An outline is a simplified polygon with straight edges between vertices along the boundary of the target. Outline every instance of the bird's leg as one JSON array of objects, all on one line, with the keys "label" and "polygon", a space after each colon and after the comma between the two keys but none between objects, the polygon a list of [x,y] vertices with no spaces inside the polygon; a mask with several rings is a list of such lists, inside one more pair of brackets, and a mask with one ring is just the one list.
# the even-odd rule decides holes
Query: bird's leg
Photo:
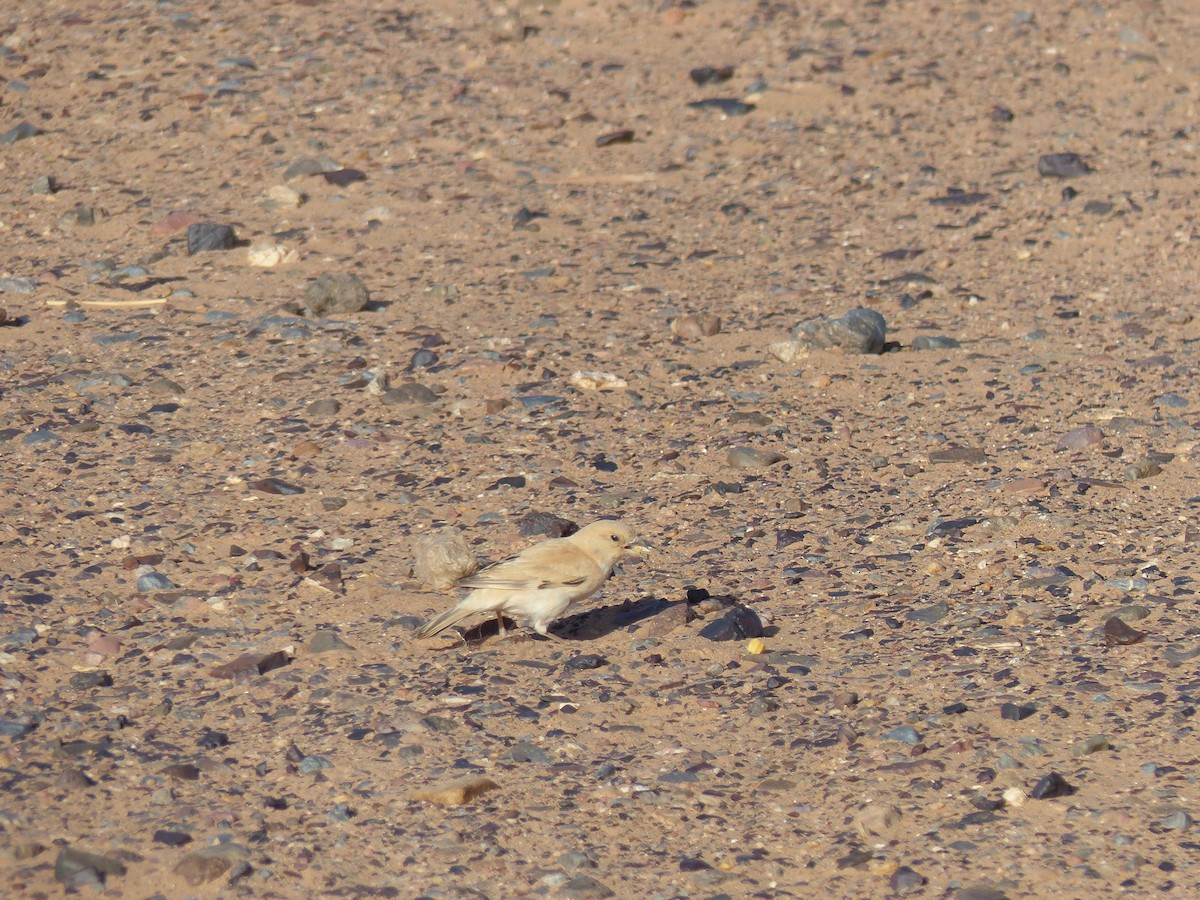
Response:
[{"label": "bird's leg", "polygon": [[507,631],[502,613],[498,610],[495,614],[498,627],[498,634],[500,638],[506,637]]}]

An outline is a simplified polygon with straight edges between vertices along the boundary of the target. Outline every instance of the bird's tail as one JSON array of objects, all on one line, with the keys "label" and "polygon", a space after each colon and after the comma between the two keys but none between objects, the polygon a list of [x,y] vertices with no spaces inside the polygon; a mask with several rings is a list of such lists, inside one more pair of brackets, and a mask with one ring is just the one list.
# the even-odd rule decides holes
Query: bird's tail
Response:
[{"label": "bird's tail", "polygon": [[440,614],[419,628],[416,632],[416,636],[422,639],[432,637],[461,621],[475,612],[474,610],[466,609],[456,606]]}]

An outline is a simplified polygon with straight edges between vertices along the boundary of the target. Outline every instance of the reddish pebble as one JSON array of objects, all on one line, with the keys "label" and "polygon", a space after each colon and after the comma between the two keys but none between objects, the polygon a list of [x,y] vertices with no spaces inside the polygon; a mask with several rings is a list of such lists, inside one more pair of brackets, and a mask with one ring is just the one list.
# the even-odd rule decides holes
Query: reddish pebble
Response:
[{"label": "reddish pebble", "polygon": [[685,10],[679,7],[673,7],[664,11],[661,15],[661,20],[664,25],[669,26],[676,26],[682,23],[685,19],[687,14]]},{"label": "reddish pebble", "polygon": [[320,454],[321,450],[320,446],[314,442],[310,441],[301,441],[293,450],[293,456],[297,458],[309,458],[314,457]]},{"label": "reddish pebble", "polygon": [[1002,487],[1002,491],[1007,494],[1014,495],[1018,495],[1039,492],[1045,488],[1045,483],[1042,479],[1029,477],[1031,478],[1022,478],[1007,482]]},{"label": "reddish pebble", "polygon": [[95,631],[88,635],[87,644],[89,651],[104,656],[111,656],[117,654],[121,648],[121,642],[117,638],[98,631]]},{"label": "reddish pebble", "polygon": [[1062,436],[1056,447],[1057,450],[1080,450],[1101,442],[1104,437],[1103,432],[1096,426],[1089,424],[1071,430]]},{"label": "reddish pebble", "polygon": [[154,224],[151,229],[152,234],[159,236],[167,235],[184,230],[191,225],[200,223],[202,219],[198,216],[189,212],[173,212]]}]

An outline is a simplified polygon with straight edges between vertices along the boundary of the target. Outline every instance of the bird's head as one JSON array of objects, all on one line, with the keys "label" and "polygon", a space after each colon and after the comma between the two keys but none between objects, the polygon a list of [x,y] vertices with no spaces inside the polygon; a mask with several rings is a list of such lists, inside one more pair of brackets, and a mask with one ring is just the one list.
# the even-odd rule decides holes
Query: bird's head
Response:
[{"label": "bird's head", "polygon": [[607,520],[590,524],[572,535],[570,539],[595,558],[617,560],[626,555],[634,554],[645,557],[651,552],[649,547],[637,537],[636,533],[628,526],[620,522]]}]

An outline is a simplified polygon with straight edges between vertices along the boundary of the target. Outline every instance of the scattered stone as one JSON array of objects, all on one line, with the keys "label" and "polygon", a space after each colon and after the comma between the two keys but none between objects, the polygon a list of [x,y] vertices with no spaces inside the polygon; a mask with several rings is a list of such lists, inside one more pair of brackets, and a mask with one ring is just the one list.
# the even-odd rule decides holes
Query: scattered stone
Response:
[{"label": "scattered stone", "polygon": [[150,392],[170,396],[182,396],[186,394],[186,389],[176,382],[167,378],[159,378],[149,382],[146,386],[146,390]]},{"label": "scattered stone", "polygon": [[37,289],[38,285],[36,280],[27,276],[20,276],[18,277],[0,277],[0,293],[6,292],[11,293],[27,294],[32,293]]},{"label": "scattered stone", "polygon": [[340,412],[342,407],[340,402],[331,398],[324,398],[312,402],[305,408],[305,415],[314,418],[329,418],[337,416]]},{"label": "scattered stone", "polygon": [[911,745],[915,745],[921,742],[921,738],[919,732],[914,727],[905,725],[895,728],[882,735],[882,740],[896,741]]},{"label": "scattered stone", "polygon": [[591,876],[584,873],[576,873],[559,888],[559,894],[566,900],[603,900],[616,896],[615,892],[606,885]]},{"label": "scattered stone", "polygon": [[903,814],[901,810],[893,805],[882,803],[871,803],[859,812],[854,821],[854,830],[865,839],[871,836],[886,836],[892,833],[901,823],[903,819]]},{"label": "scattered stone", "polygon": [[1080,756],[1086,756],[1098,752],[1112,749],[1108,736],[1103,734],[1091,736],[1076,744],[1074,750],[1075,755]]},{"label": "scattered stone", "polygon": [[1075,793],[1075,788],[1068,784],[1062,776],[1052,771],[1037,782],[1028,795],[1033,799],[1048,799],[1067,796]]},{"label": "scattered stone", "polygon": [[1122,646],[1136,644],[1145,639],[1146,633],[1140,631],[1127,624],[1123,619],[1113,616],[1105,622],[1103,630],[1105,641],[1108,646]]},{"label": "scattered stone", "polygon": [[622,129],[599,136],[595,140],[595,146],[602,147],[625,143],[631,143],[635,137],[635,132],[630,129]]},{"label": "scattered stone", "polygon": [[1078,154],[1069,152],[1044,155],[1039,158],[1037,165],[1038,174],[1044,177],[1073,178],[1089,174],[1094,171]]},{"label": "scattered stone", "polygon": [[246,861],[250,855],[249,850],[238,844],[228,842],[197,850],[184,856],[174,867],[174,873],[185,880],[190,885],[196,887],[218,879],[237,864]]},{"label": "scattered stone", "polygon": [[153,836],[153,841],[168,846],[182,846],[192,842],[193,838],[186,832],[163,829],[157,829]]},{"label": "scattered stone", "polygon": [[461,534],[457,532],[445,531],[424,535],[417,540],[414,547],[414,559],[413,574],[418,580],[439,590],[448,589],[459,581],[475,573],[480,567],[479,562]]},{"label": "scattered stone", "polygon": [[250,265],[263,268],[272,268],[284,264],[295,263],[299,258],[299,253],[293,248],[289,248],[284,245],[268,241],[252,243],[247,252],[247,261]]},{"label": "scattered stone", "polygon": [[285,184],[277,184],[267,189],[259,204],[265,209],[271,210],[294,209],[300,207],[307,200],[307,196],[300,191]]},{"label": "scattered stone", "polygon": [[595,669],[608,664],[608,659],[598,654],[581,654],[570,658],[564,664],[564,668],[571,671],[583,671]]},{"label": "scattered stone", "polygon": [[1130,481],[1134,481],[1146,479],[1161,474],[1162,470],[1158,464],[1150,460],[1142,460],[1127,466],[1124,471],[1125,478]]},{"label": "scattered stone", "polygon": [[327,630],[317,631],[310,641],[307,649],[310,654],[315,655],[332,651],[351,651],[355,649],[341,639],[336,633]]},{"label": "scattered stone", "polygon": [[261,494],[289,496],[302,494],[306,493],[304,488],[273,477],[263,478],[246,482],[246,487],[250,490]]},{"label": "scattered stone", "polygon": [[625,390],[628,386],[628,381],[610,373],[595,371],[576,371],[570,378],[570,383],[580,390],[593,391],[606,391],[611,392]]},{"label": "scattered stone", "polygon": [[61,215],[58,220],[58,226],[65,230],[76,228],[86,228],[95,225],[97,221],[101,221],[109,217],[107,210],[97,207],[90,207],[83,204],[77,204]]},{"label": "scattered stone", "polygon": [[957,339],[946,336],[936,336],[922,335],[915,338],[912,343],[912,349],[916,351],[939,350],[943,350],[960,348],[961,344]]},{"label": "scattered stone", "polygon": [[170,590],[176,586],[170,579],[160,573],[154,572],[150,572],[139,577],[137,583],[137,589],[141,592],[145,593]]},{"label": "scattered stone", "polygon": [[943,519],[939,517],[926,528],[926,536],[931,537],[938,537],[957,536],[967,529],[979,524],[980,520],[975,517],[965,517],[957,519]]},{"label": "scattered stone", "polygon": [[38,195],[51,195],[57,193],[60,187],[58,181],[53,176],[47,175],[42,175],[35,179],[30,188],[31,193]]},{"label": "scattered stone", "polygon": [[10,144],[36,136],[42,133],[41,130],[27,121],[24,121],[6,131],[0,135],[0,145],[6,144]]},{"label": "scattered stone", "polygon": [[688,73],[691,80],[699,86],[704,86],[729,80],[735,72],[735,68],[730,65],[717,67],[709,66],[694,68]]},{"label": "scattered stone", "polygon": [[310,775],[324,770],[333,768],[333,763],[325,757],[317,755],[306,755],[300,761],[298,768],[299,773],[303,775]]},{"label": "scattered stone", "polygon": [[898,894],[905,894],[917,890],[926,884],[927,879],[908,866],[900,866],[889,876],[889,886]]},{"label": "scattered stone", "polygon": [[1056,446],[1056,450],[1081,450],[1104,441],[1104,434],[1098,427],[1089,424],[1071,430],[1062,436]]},{"label": "scattered stone", "polygon": [[533,763],[547,765],[552,762],[552,758],[546,751],[527,741],[521,741],[503,754],[503,758],[519,763]]},{"label": "scattered stone", "polygon": [[1185,811],[1178,810],[1163,818],[1160,822],[1160,826],[1166,829],[1171,830],[1185,831],[1190,829],[1194,822],[1191,816]]},{"label": "scattered stone", "polygon": [[308,283],[303,292],[303,306],[306,315],[312,318],[323,318],[331,314],[340,314],[357,312],[366,308],[370,301],[370,295],[368,289],[358,276],[352,273],[326,273]]},{"label": "scattered stone", "polygon": [[746,115],[758,108],[753,104],[734,98],[709,98],[687,103],[689,108],[700,110],[710,110],[719,112],[724,119]]},{"label": "scattered stone", "polygon": [[1005,891],[987,884],[967,885],[953,894],[954,900],[1009,900],[1009,896]]},{"label": "scattered stone", "polygon": [[1031,703],[1025,704],[1015,704],[1010,702],[1008,703],[1003,703],[1000,708],[1000,715],[1002,719],[1012,721],[1022,721],[1031,716],[1037,712],[1037,706]]},{"label": "scattered stone", "polygon": [[200,217],[193,213],[185,211],[179,211],[171,213],[154,223],[151,227],[151,233],[156,236],[167,236],[201,223]]},{"label": "scattered stone", "polygon": [[199,222],[188,225],[187,232],[187,247],[188,255],[193,255],[201,252],[227,250],[233,247],[235,243],[235,232],[231,226],[219,224]]},{"label": "scattered stone", "polygon": [[356,182],[366,180],[367,176],[363,171],[353,168],[344,168],[331,172],[322,173],[324,178],[328,183],[338,187],[344,187]]},{"label": "scattered stone", "polygon": [[765,468],[787,459],[787,455],[774,451],[765,451],[746,446],[735,446],[728,450],[726,456],[728,465],[736,469],[756,469]]},{"label": "scattered stone", "polygon": [[232,661],[215,667],[209,671],[211,676],[218,678],[233,678],[252,673],[261,675],[273,670],[290,664],[291,658],[285,651],[277,651],[269,654],[255,653],[244,653]]},{"label": "scattered stone", "polygon": [[439,395],[432,389],[424,385],[414,382],[405,382],[383,393],[381,401],[384,405],[395,406],[427,406],[439,401]]},{"label": "scattered stone", "polygon": [[930,624],[941,620],[949,614],[949,605],[944,599],[932,604],[910,610],[905,614],[906,621]]},{"label": "scattered stone", "polygon": [[107,876],[122,876],[126,874],[126,867],[123,862],[113,857],[82,850],[65,845],[60,851],[55,861],[54,872],[56,880],[70,887],[78,887],[89,884],[104,885]]},{"label": "scattered stone", "polygon": [[538,537],[557,538],[566,537],[578,531],[578,525],[574,522],[549,513],[535,511],[528,513],[520,518],[517,523],[519,532],[523,537]]},{"label": "scattered stone", "polygon": [[340,170],[343,165],[326,155],[316,158],[301,158],[290,165],[284,172],[284,179],[289,181],[294,178],[302,176],[319,175]]},{"label": "scattered stone", "polygon": [[739,605],[730,609],[722,616],[706,625],[700,632],[701,637],[717,642],[746,640],[763,636],[763,623],[754,611],[746,607]]},{"label": "scattered stone", "polygon": [[838,349],[845,353],[864,354],[882,354],[886,343],[886,321],[880,312],[858,306],[839,318],[831,319],[821,316],[801,322],[793,330],[790,341],[773,344],[769,347],[770,352],[786,364],[804,356],[812,350]]},{"label": "scattered stone", "polygon": [[684,340],[696,340],[717,335],[721,332],[722,322],[718,316],[710,314],[686,314],[673,319],[670,324],[671,331],[678,337]]},{"label": "scattered stone", "polygon": [[937,450],[929,452],[929,460],[931,464],[955,463],[964,463],[976,465],[983,465],[989,460],[985,451],[977,448],[959,447],[953,447],[943,450]]},{"label": "scattered stone", "polygon": [[489,791],[498,789],[499,785],[489,778],[480,776],[468,776],[423,789],[412,795],[412,799],[447,806],[460,806],[468,804]]}]

